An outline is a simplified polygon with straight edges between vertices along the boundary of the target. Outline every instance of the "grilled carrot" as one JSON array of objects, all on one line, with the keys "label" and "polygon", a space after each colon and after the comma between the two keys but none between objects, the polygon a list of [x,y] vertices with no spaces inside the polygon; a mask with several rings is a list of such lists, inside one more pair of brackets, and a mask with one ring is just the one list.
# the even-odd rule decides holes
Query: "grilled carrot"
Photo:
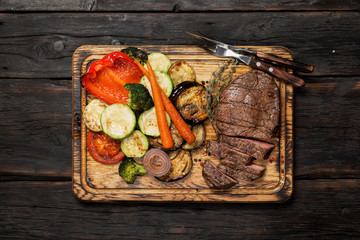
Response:
[{"label": "grilled carrot", "polygon": [[147,62],[147,64],[148,72],[135,58],[134,60],[135,62],[146,76],[149,80],[151,86],[154,103],[155,107],[157,120],[161,139],[163,147],[166,148],[170,148],[174,145],[166,117],[164,105],[161,95],[162,90],[160,88],[157,82],[155,75],[149,62]]},{"label": "grilled carrot", "polygon": [[161,91],[161,96],[164,103],[165,108],[171,119],[174,124],[182,137],[190,144],[195,141],[196,138],[190,129],[172,103],[169,99],[164,93],[165,92]]}]

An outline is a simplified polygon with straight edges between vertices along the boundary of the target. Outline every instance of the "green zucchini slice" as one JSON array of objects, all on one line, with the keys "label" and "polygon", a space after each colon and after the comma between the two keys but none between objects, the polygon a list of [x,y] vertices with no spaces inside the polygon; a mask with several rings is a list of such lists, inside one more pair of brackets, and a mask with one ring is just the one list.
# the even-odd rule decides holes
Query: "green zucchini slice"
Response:
[{"label": "green zucchini slice", "polygon": [[126,156],[131,158],[144,156],[147,151],[149,146],[149,142],[147,138],[141,131],[137,130],[134,130],[128,137],[124,138],[121,142],[121,149]]},{"label": "green zucchini slice", "polygon": [[148,60],[153,70],[158,70],[166,72],[168,71],[171,65],[171,61],[170,60],[165,54],[161,53],[153,53],[148,56]]},{"label": "green zucchini slice", "polygon": [[83,119],[87,127],[91,130],[95,132],[99,132],[102,131],[101,123],[100,122],[100,118],[102,113],[108,105],[108,104],[99,99],[93,99],[85,108],[85,109],[83,113]]},{"label": "green zucchini slice", "polygon": [[[156,137],[160,136],[160,132],[159,132],[157,120],[156,116],[156,112],[155,107],[153,107],[148,110],[143,112],[140,116],[138,120],[138,124],[140,129],[142,133],[149,136]],[[171,124],[171,120],[168,114],[166,112],[166,117],[168,122],[168,126],[172,125]]]},{"label": "green zucchini slice", "polygon": [[110,137],[114,139],[122,139],[130,135],[133,131],[136,125],[136,117],[134,113],[129,106],[119,103],[111,105],[106,108],[101,115],[101,125],[104,133]]},{"label": "green zucchini slice", "polygon": [[[169,75],[165,72],[157,70],[154,71],[155,76],[160,88],[161,88],[167,97],[169,97],[171,94],[173,90],[173,83]],[[152,90],[150,82],[146,76],[144,75],[141,79],[140,83],[145,86],[148,90],[151,96],[153,97],[152,94]]]}]

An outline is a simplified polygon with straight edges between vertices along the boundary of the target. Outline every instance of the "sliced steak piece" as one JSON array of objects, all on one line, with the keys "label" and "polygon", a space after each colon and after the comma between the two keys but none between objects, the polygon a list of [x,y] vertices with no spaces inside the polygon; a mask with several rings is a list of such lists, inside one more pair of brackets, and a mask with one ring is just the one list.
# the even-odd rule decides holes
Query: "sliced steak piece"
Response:
[{"label": "sliced steak piece", "polygon": [[206,183],[207,183],[210,188],[227,189],[232,187],[237,184],[237,181],[221,172],[213,162],[207,159],[204,163],[202,172]]},{"label": "sliced steak piece", "polygon": [[253,165],[246,166],[246,168],[244,170],[247,175],[253,180],[257,179],[263,176],[264,173],[266,168],[263,166],[255,164],[251,164]]},{"label": "sliced steak piece", "polygon": [[238,151],[216,141],[209,140],[207,143],[207,153],[211,154],[212,155],[221,159],[232,159],[241,161],[244,164],[249,164],[253,159],[251,156]]},{"label": "sliced steak piece", "polygon": [[269,143],[259,141],[251,139],[244,138],[238,137],[232,137],[224,135],[221,135],[219,138],[220,142],[232,148],[234,148],[257,159],[265,159],[273,148],[274,148],[274,145]]},{"label": "sliced steak piece", "polygon": [[225,159],[221,161],[220,165],[218,165],[218,169],[229,176],[235,179],[240,183],[244,183],[255,180],[261,177],[264,173],[266,168],[262,166],[254,164],[248,166],[239,164],[236,164],[233,160]]},{"label": "sliced steak piece", "polygon": [[231,177],[235,179],[239,182],[240,185],[245,185],[251,182],[251,177],[248,176],[248,174],[246,174],[246,172],[238,170],[235,170],[225,165],[220,164],[217,168],[222,172]]},{"label": "sliced steak piece", "polygon": [[231,136],[240,136],[248,138],[265,139],[269,139],[273,137],[278,126],[280,109],[279,102],[279,91],[275,82],[271,76],[263,72],[254,70],[235,77],[230,84],[223,90],[219,97],[219,103],[214,111],[213,122],[218,133]]}]

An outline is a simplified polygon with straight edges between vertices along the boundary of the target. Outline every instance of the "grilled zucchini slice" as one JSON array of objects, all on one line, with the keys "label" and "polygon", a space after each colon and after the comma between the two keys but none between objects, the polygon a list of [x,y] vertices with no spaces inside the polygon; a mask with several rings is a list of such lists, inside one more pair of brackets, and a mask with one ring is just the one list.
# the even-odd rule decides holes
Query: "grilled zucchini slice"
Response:
[{"label": "grilled zucchini slice", "polygon": [[102,113],[108,105],[108,104],[103,101],[99,99],[93,99],[85,108],[84,112],[83,113],[83,119],[87,127],[91,130],[95,132],[99,132],[102,131],[101,123],[100,122],[100,118]]},{"label": "grilled zucchini slice", "polygon": [[[157,120],[156,116],[156,112],[155,107],[153,107],[148,110],[143,112],[139,117],[138,122],[139,127],[142,133],[143,133],[146,135],[154,137],[158,137],[160,136],[160,132],[159,132]],[[171,120],[168,114],[166,112],[166,117],[168,122],[168,126],[170,126],[171,122]]]},{"label": "grilled zucchini slice", "polygon": [[[155,76],[160,88],[161,88],[167,97],[169,97],[171,94],[173,90],[173,85],[172,81],[170,77],[167,73],[163,71],[155,70],[154,72]],[[145,86],[148,90],[152,98],[152,91],[150,82],[146,76],[144,75],[141,79],[140,83]]]},{"label": "grilled zucchini slice", "polygon": [[136,125],[136,117],[134,113],[129,106],[120,103],[116,103],[109,106],[105,109],[101,115],[101,125],[104,133],[110,137],[114,139],[121,139],[125,138],[130,135],[133,131]]},{"label": "grilled zucchini slice", "polygon": [[168,71],[168,73],[172,80],[175,86],[183,82],[188,81],[195,81],[196,79],[196,75],[194,70],[188,63],[183,60],[179,60],[173,63]]},{"label": "grilled zucchini slice", "polygon": [[168,71],[171,65],[171,61],[170,60],[167,56],[162,53],[152,53],[148,56],[148,60],[153,70],[158,70],[166,72]]},{"label": "grilled zucchini slice", "polygon": [[144,156],[147,151],[149,146],[149,142],[147,138],[141,131],[137,130],[134,130],[128,137],[124,138],[121,142],[121,149],[126,156],[130,158],[140,157]]}]

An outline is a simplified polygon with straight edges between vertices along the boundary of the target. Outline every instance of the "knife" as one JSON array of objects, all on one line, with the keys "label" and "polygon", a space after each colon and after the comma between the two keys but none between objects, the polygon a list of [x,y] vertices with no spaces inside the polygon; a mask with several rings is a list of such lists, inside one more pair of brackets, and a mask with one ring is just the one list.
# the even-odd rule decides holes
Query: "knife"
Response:
[{"label": "knife", "polygon": [[247,65],[255,69],[258,69],[267,73],[271,75],[286,81],[298,87],[304,86],[305,84],[304,80],[277,68],[259,59],[257,59],[253,56],[238,53],[229,48],[227,44],[215,42],[204,37],[192,34],[197,39],[202,41],[204,43],[200,46],[212,54],[219,57],[230,57],[235,58],[241,61]]},{"label": "knife", "polygon": [[197,39],[202,38],[202,39],[231,50],[237,53],[253,56],[257,59],[271,64],[278,67],[284,67],[288,68],[307,73],[309,73],[313,72],[314,67],[313,66],[283,58],[275,55],[262,52],[259,52],[255,50],[251,50],[238,47],[221,42],[208,37],[205,34],[201,33],[204,36],[200,36],[192,33],[186,32],[189,35]]}]

